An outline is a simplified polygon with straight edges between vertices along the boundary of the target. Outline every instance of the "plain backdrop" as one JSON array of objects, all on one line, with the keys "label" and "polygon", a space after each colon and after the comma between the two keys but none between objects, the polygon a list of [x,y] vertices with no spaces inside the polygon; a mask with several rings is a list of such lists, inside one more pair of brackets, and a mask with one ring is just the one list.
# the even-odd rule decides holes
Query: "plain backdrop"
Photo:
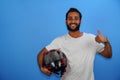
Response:
[{"label": "plain backdrop", "polygon": [[108,37],[111,44],[113,53],[113,57],[111,59],[107,59],[97,54],[95,59],[94,70],[95,76],[95,80],[120,80],[120,46],[119,48],[120,42],[120,0],[0,0],[0,80],[59,80],[59,77],[55,75],[54,74],[49,77],[43,74],[39,69],[37,62],[37,55],[40,50],[45,46],[49,44],[53,39],[57,37],[67,33],[67,31],[65,21],[65,15],[69,8],[74,7],[80,10],[83,16],[82,19],[82,23],[80,29],[83,32],[92,33],[96,35],[97,35],[97,30],[100,29],[100,30],[103,35]]}]

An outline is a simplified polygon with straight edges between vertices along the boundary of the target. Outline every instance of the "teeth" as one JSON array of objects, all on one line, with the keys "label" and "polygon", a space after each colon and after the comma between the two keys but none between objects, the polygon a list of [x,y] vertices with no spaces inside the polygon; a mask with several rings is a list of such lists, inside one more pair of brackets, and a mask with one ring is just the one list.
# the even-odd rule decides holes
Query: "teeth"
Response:
[{"label": "teeth", "polygon": [[71,26],[76,26],[76,24],[71,24]]}]

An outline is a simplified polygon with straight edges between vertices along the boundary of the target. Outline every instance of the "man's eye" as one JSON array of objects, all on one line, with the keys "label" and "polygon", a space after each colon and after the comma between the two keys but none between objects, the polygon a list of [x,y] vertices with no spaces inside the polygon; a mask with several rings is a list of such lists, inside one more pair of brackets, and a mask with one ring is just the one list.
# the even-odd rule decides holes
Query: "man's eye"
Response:
[{"label": "man's eye", "polygon": [[72,17],[68,17],[68,20],[72,20]]},{"label": "man's eye", "polygon": [[75,17],[75,20],[79,20],[80,18],[79,17]]}]

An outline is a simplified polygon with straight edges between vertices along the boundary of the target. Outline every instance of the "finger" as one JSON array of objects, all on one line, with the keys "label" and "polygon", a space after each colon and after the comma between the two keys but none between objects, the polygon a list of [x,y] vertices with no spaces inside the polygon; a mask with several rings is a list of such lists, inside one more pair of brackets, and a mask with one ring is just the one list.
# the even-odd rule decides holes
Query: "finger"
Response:
[{"label": "finger", "polygon": [[101,33],[99,29],[98,29],[97,33],[98,31],[98,35],[101,35]]},{"label": "finger", "polygon": [[42,68],[42,72],[48,75],[52,74],[51,73],[48,69],[44,68]]},{"label": "finger", "polygon": [[46,72],[51,74],[52,72],[47,69],[46,68]]},{"label": "finger", "polygon": [[51,73],[53,72],[49,71],[48,70],[49,74],[53,74]]},{"label": "finger", "polygon": [[49,71],[47,71],[47,75],[51,75],[51,72]]}]

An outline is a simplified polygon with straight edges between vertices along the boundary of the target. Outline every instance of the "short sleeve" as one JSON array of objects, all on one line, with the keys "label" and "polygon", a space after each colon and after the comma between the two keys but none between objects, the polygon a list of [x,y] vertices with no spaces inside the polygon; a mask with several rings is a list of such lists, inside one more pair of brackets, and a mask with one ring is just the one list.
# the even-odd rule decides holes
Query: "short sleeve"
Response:
[{"label": "short sleeve", "polygon": [[90,44],[95,47],[92,47],[97,50],[95,51],[99,53],[102,52],[104,49],[104,45],[105,44],[96,42],[95,38],[96,36],[97,35],[89,34],[89,38],[90,38],[92,43]]},{"label": "short sleeve", "polygon": [[104,49],[104,44],[100,43],[97,43],[96,41],[96,51],[99,53],[103,51]]},{"label": "short sleeve", "polygon": [[48,50],[55,49],[59,49],[61,43],[59,42],[61,42],[59,38],[54,39],[49,45],[46,46],[47,51]]}]

